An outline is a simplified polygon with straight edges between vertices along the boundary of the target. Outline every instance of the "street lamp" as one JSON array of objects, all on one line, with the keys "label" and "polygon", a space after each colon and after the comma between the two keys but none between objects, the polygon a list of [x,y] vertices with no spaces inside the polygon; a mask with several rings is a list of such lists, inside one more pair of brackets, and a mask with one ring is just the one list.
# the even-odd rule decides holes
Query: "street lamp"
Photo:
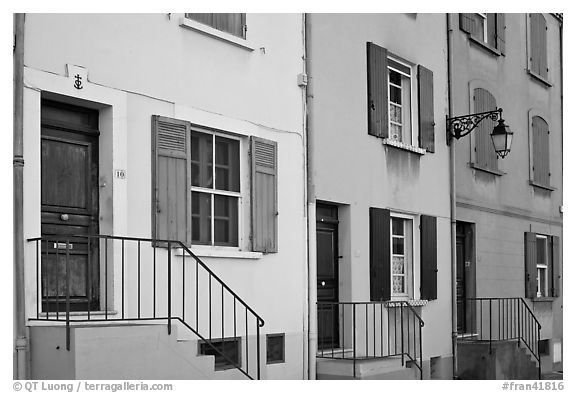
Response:
[{"label": "street lamp", "polygon": [[494,128],[490,135],[492,140],[495,151],[500,158],[504,158],[510,151],[512,142],[513,133],[502,117],[502,107],[491,111],[461,116],[450,118],[446,117],[447,137],[447,144],[451,143],[452,138],[459,139],[471,133],[484,119],[489,118],[493,121],[498,121],[498,123]]}]

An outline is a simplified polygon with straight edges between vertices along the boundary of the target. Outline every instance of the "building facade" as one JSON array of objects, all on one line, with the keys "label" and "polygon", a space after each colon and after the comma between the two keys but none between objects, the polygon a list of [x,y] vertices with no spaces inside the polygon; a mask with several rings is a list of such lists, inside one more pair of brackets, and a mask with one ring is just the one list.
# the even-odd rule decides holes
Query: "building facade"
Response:
[{"label": "building facade", "polygon": [[[173,378],[264,378],[303,379],[306,373],[302,350],[305,344],[306,276],[306,244],[303,92],[296,79],[303,69],[303,20],[301,15],[227,14],[83,14],[27,14],[21,23],[23,52],[23,257],[26,324],[29,330],[30,374],[31,378]],[[201,355],[216,355],[211,365],[196,359]],[[62,330],[66,319],[72,320],[70,331]]]},{"label": "building facade", "polygon": [[[540,356],[542,372],[561,369],[562,359],[562,73],[562,18],[555,14],[450,14],[452,116],[484,112],[502,108],[502,117],[514,133],[511,151],[504,159],[498,159],[489,136],[495,123],[487,118],[472,134],[456,141],[456,183],[458,327],[460,334],[481,334],[479,330],[480,308],[484,311],[484,328],[490,301],[464,299],[493,298],[492,324],[507,323],[510,327],[508,332],[500,332],[502,338],[523,335],[517,330],[532,329],[528,340],[533,359]],[[529,310],[538,321],[541,327],[525,325],[518,308]],[[463,375],[479,365],[465,357],[458,365]],[[498,318],[497,309],[502,311]]]}]

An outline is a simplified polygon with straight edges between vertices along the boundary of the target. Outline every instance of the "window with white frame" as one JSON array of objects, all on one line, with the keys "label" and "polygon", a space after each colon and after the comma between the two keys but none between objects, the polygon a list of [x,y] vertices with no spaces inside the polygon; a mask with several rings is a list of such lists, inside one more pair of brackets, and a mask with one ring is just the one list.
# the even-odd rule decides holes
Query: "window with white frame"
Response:
[{"label": "window with white frame", "polygon": [[388,78],[389,120],[389,138],[407,145],[413,145],[413,131],[412,116],[413,108],[412,101],[413,82],[411,66],[403,63],[395,59],[388,58]]},{"label": "window with white frame", "polygon": [[473,16],[475,22],[474,29],[471,33],[473,37],[478,39],[483,42],[488,42],[488,13],[474,13]]},{"label": "window with white frame", "polygon": [[196,244],[220,246],[238,246],[239,240],[239,206],[241,197],[240,188],[240,140],[214,133],[191,131],[191,186],[192,198],[191,221],[192,243]]},{"label": "window with white frame", "polygon": [[400,215],[390,216],[391,251],[391,298],[412,298],[413,296],[413,245],[413,228],[414,222],[411,217]]},{"label": "window with white frame", "polygon": [[549,250],[548,245],[549,241],[547,236],[539,235],[536,236],[537,270],[537,297],[546,297],[550,295],[548,290],[549,286],[548,280],[549,274],[548,275],[549,263]]}]

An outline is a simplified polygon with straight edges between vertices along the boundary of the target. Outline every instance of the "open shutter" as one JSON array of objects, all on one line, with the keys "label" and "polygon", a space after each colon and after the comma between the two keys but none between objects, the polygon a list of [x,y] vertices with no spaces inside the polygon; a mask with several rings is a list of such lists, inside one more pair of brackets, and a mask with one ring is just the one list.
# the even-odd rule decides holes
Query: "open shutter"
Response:
[{"label": "open shutter", "polygon": [[[474,136],[475,138],[476,162],[480,167],[496,171],[498,169],[497,158],[490,135],[492,133],[493,129],[496,124],[488,118],[482,121],[478,126]],[[478,113],[490,111],[497,109],[496,101],[492,94],[486,90],[481,88],[476,88],[474,91],[473,101],[474,99],[474,113]]]},{"label": "open shutter", "polygon": [[370,260],[370,301],[382,301],[389,300],[391,291],[390,284],[391,279],[390,274],[390,210],[386,209],[370,208],[370,252],[369,256]]},{"label": "open shutter", "polygon": [[429,152],[434,152],[434,143],[435,139],[434,132],[434,128],[435,124],[434,119],[434,105],[433,82],[433,72],[420,65],[418,67],[418,98],[419,120],[419,141],[420,147],[424,148]]},{"label": "open shutter", "polygon": [[152,187],[152,237],[156,239],[181,241],[187,244],[191,244],[191,207],[190,176],[190,126],[188,122],[160,116],[152,116],[152,172],[153,176]]},{"label": "open shutter", "polygon": [[460,24],[460,29],[465,32],[470,34],[473,30],[475,22],[473,15],[475,14],[465,13],[461,13],[459,14]]},{"label": "open shutter", "polygon": [[561,250],[560,239],[558,236],[551,236],[552,261],[552,265],[550,271],[551,296],[558,297],[560,292],[560,283],[559,285],[561,275],[560,264],[560,254]]},{"label": "open shutter", "polygon": [[387,57],[387,50],[368,41],[367,46],[367,58],[368,68],[367,72],[368,88],[368,133],[377,137],[388,138],[388,80]]},{"label": "open shutter", "polygon": [[496,15],[496,47],[503,55],[505,52],[505,27],[506,29],[505,20],[505,14],[501,13],[497,14]]},{"label": "open shutter", "polygon": [[432,300],[437,299],[437,221],[437,217],[422,215],[420,224],[421,238],[421,292],[421,298],[427,300]]},{"label": "open shutter", "polygon": [[273,141],[255,137],[251,137],[250,141],[251,163],[251,220],[252,250],[260,252],[269,253],[277,252],[277,217],[278,213],[277,200],[277,143]]},{"label": "open shutter", "polygon": [[531,232],[525,232],[524,236],[525,254],[525,298],[535,298],[537,295],[537,249],[536,234]]}]

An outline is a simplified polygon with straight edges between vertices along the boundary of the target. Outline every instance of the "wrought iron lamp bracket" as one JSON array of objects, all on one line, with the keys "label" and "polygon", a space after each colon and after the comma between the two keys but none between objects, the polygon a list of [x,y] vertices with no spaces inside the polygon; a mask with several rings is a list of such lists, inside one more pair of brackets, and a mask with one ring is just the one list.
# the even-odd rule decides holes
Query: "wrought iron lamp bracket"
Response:
[{"label": "wrought iron lamp bracket", "polygon": [[458,139],[471,133],[484,119],[489,118],[494,121],[502,120],[502,108],[498,108],[498,109],[491,111],[467,115],[459,116],[451,118],[446,117],[446,123],[447,141],[449,145],[452,138]]}]

